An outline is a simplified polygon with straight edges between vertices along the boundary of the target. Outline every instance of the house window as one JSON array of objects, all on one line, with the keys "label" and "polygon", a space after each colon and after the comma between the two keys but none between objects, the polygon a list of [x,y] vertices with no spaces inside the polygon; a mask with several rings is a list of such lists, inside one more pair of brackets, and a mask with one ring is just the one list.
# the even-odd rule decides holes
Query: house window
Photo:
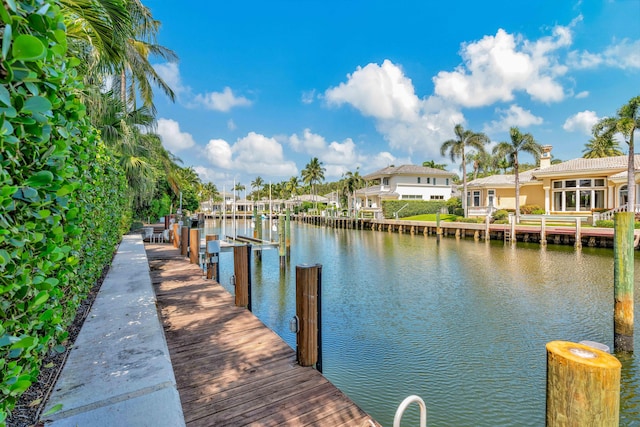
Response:
[{"label": "house window", "polygon": [[430,200],[443,200],[444,198],[444,196],[442,195],[431,195],[430,198]]},{"label": "house window", "polygon": [[426,183],[429,184],[431,183],[431,178],[429,177],[426,178]]},{"label": "house window", "polygon": [[446,185],[449,185],[449,178],[446,178],[445,181]]},{"label": "house window", "polygon": [[421,182],[421,177],[417,177],[417,183],[420,184]]},{"label": "house window", "polygon": [[577,180],[573,179],[571,180],[561,180],[553,182],[553,211],[588,211],[605,207],[605,179],[581,179]]},{"label": "house window", "polygon": [[387,176],[386,178],[382,178],[382,184],[386,186],[387,185],[389,185],[389,179]]},{"label": "house window", "polygon": [[401,196],[401,199],[405,200],[406,199],[422,199],[422,197],[421,195],[417,195],[405,194]]},{"label": "house window", "polygon": [[479,190],[475,190],[467,193],[467,206],[470,206],[475,207],[480,206],[480,199],[481,193]]},{"label": "house window", "polygon": [[488,206],[493,207],[495,204],[495,190],[493,189],[489,189],[488,192]]},{"label": "house window", "polygon": [[436,185],[436,179],[434,176],[433,181],[433,185]]}]

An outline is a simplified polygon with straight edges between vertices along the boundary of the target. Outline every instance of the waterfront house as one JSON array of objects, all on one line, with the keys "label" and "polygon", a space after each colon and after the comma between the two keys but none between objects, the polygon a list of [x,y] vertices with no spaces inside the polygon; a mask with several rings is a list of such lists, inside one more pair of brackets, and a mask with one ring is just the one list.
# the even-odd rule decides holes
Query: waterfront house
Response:
[{"label": "waterfront house", "polygon": [[[595,212],[618,209],[627,205],[627,175],[628,155],[591,159],[579,158],[551,165],[551,146],[544,146],[539,167],[519,174],[520,182],[520,205],[537,205],[548,214],[590,216]],[[515,209],[515,175],[494,175],[470,181],[467,186],[467,200],[470,216],[481,216],[498,209]],[[640,169],[640,155],[635,155],[635,170]],[[636,193],[638,190],[638,172],[636,172]]]},{"label": "waterfront house", "polygon": [[403,165],[399,166],[390,166],[364,176],[364,180],[374,185],[355,191],[357,209],[371,212],[375,215],[380,214],[383,200],[448,200],[452,194],[453,179],[457,174],[447,171],[433,168],[414,165]]}]

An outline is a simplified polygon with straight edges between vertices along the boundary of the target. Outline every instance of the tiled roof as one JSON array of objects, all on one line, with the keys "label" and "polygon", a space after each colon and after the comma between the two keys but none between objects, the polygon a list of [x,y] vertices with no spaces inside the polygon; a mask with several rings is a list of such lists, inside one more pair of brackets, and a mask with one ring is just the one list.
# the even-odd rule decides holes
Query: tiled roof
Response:
[{"label": "tiled roof", "polygon": [[[624,170],[627,168],[628,156],[624,155],[622,156],[618,156],[590,159],[580,158],[569,160],[540,170],[535,174],[538,176],[545,176],[552,175],[575,172],[585,172],[599,170]],[[640,169],[640,155],[635,155],[635,169]]]},{"label": "tiled roof", "polygon": [[[515,186],[515,174],[500,174],[477,179],[470,181],[467,185],[468,187],[505,186]],[[534,170],[529,170],[519,173],[519,179],[521,184],[523,184],[536,181],[534,174],[540,169],[532,169]]]},{"label": "tiled roof", "polygon": [[402,165],[400,166],[390,166],[364,176],[364,180],[371,180],[385,176],[398,175],[431,175],[452,177],[456,175],[455,173],[439,169],[414,165]]}]

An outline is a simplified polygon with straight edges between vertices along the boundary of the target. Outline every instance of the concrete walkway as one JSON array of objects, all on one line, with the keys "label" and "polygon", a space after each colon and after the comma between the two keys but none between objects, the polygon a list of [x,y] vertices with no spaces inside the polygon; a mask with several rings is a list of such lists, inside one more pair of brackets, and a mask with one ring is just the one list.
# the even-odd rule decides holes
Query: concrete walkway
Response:
[{"label": "concrete walkway", "polygon": [[45,425],[54,427],[67,426],[90,427],[113,426],[185,426],[184,417],[164,334],[156,309],[156,300],[149,274],[149,266],[141,235],[126,235],[123,239],[102,287],[70,353],[67,361],[43,412],[62,404],[61,409],[44,418]]}]

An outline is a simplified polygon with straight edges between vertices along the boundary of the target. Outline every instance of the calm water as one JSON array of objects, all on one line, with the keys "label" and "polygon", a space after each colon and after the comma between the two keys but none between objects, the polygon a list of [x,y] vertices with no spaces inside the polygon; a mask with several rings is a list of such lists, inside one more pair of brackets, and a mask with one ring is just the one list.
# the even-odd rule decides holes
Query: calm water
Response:
[{"label": "calm water", "polygon": [[[505,246],[501,243],[445,238],[438,246],[434,237],[414,236],[383,232],[339,230],[292,223],[292,252],[290,265],[284,273],[280,272],[277,250],[264,251],[262,262],[253,262],[253,312],[295,349],[295,335],[288,330],[289,319],[295,315],[295,265],[322,263],[323,368],[325,376],[383,425],[391,427],[396,407],[407,395],[418,394],[428,405],[428,426],[544,426],[545,420],[546,343],[555,340],[579,341],[592,340],[613,347],[613,250],[585,248],[577,251],[569,246]],[[635,295],[636,321],[635,356],[619,356],[623,364],[621,426],[640,426],[640,327],[639,323],[640,288],[636,279]],[[232,253],[222,253],[221,258],[221,282],[230,291],[230,278],[233,273]],[[417,425],[417,404],[405,413],[403,425]],[[243,223],[238,223],[237,235],[252,235]],[[640,272],[640,262],[637,258],[635,270]],[[225,234],[233,234],[228,223]],[[207,233],[220,231],[208,228]]]}]

